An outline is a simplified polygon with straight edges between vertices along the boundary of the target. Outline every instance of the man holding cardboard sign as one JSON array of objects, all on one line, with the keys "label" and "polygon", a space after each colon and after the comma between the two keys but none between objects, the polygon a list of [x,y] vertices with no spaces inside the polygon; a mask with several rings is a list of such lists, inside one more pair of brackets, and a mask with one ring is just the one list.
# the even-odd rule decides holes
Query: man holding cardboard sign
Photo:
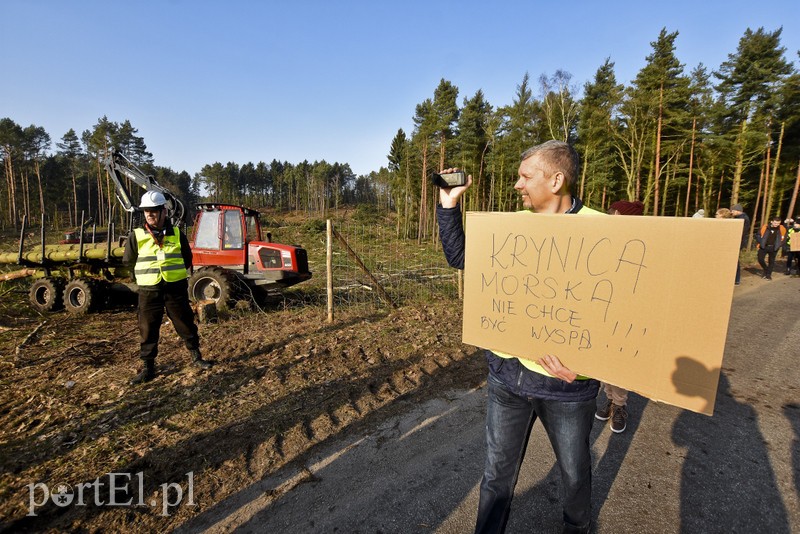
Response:
[{"label": "man holding cardboard sign", "polygon": [[[534,422],[540,419],[552,445],[562,477],[562,497],[564,532],[589,532],[591,525],[591,464],[589,439],[595,412],[595,400],[599,387],[599,381],[578,375],[563,365],[556,355],[543,354],[537,359],[519,359],[509,354],[486,350],[486,355],[489,368],[486,435],[487,454],[484,475],[481,483],[476,532],[503,532],[507,523],[514,489]],[[579,175],[579,156],[569,144],[558,141],[549,141],[526,150],[522,156],[515,188],[520,194],[524,207],[534,213],[567,214],[600,214],[582,205],[581,199],[571,196]],[[440,189],[440,205],[437,210],[442,245],[449,264],[463,270],[465,245],[459,200],[472,183],[470,176],[466,185]]]}]

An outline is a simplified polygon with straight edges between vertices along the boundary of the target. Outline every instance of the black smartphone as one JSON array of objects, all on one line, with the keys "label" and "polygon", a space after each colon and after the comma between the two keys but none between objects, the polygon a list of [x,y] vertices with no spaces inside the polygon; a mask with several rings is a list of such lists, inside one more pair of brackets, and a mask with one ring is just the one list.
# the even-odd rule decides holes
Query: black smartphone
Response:
[{"label": "black smartphone", "polygon": [[458,172],[446,173],[432,173],[432,180],[435,185],[441,188],[448,188],[466,185],[467,182],[466,175],[463,171],[456,171]]}]

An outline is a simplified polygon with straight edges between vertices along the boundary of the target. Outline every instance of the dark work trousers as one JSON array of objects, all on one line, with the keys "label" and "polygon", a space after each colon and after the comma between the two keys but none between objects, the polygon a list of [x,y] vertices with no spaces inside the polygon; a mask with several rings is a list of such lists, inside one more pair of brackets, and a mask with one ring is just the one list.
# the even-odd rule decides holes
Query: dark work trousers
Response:
[{"label": "dark work trousers", "polygon": [[144,360],[154,360],[158,353],[158,344],[161,324],[165,310],[177,333],[184,341],[187,349],[194,350],[199,349],[199,339],[197,326],[195,325],[193,313],[189,303],[187,279],[176,282],[162,282],[156,286],[140,286],[138,301],[138,318],[140,334],[140,357]]},{"label": "dark work trousers", "polygon": [[484,474],[481,484],[475,533],[501,534],[505,531],[515,487],[535,420],[540,420],[551,443],[561,475],[561,493],[564,524],[563,532],[588,533],[591,528],[591,471],[590,438],[596,407],[596,399],[572,402],[520,397],[499,380],[489,373],[486,428],[486,442],[487,448]]},{"label": "dark work trousers", "polygon": [[[763,249],[759,249],[758,252],[757,258],[760,265],[764,271],[764,276],[767,278],[771,278],[777,253],[777,251],[770,251]],[[767,257],[767,261],[765,263],[765,256]]]}]

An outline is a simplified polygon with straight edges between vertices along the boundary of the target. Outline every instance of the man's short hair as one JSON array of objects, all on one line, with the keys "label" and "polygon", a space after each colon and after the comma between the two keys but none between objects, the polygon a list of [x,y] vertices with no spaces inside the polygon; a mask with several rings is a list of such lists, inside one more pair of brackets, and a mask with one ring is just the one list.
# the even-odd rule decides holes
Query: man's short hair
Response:
[{"label": "man's short hair", "polygon": [[569,144],[565,142],[556,140],[551,140],[532,147],[523,152],[520,160],[523,161],[534,155],[540,155],[544,164],[548,166],[548,170],[550,174],[558,172],[562,172],[565,178],[566,192],[573,192],[577,183],[580,170],[580,159],[576,150]]}]

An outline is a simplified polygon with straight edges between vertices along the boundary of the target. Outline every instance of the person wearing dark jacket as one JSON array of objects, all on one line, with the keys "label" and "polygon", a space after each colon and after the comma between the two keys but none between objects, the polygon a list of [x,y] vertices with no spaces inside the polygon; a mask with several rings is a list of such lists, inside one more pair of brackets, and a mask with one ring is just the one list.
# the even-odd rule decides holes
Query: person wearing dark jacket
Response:
[{"label": "person wearing dark jacket", "polygon": [[[540,418],[555,453],[562,480],[562,501],[564,532],[588,532],[591,527],[591,462],[589,438],[594,417],[599,381],[578,375],[564,366],[556,355],[543,355],[536,361],[516,358],[512,355],[485,350],[489,370],[486,429],[486,458],[484,475],[481,483],[476,532],[503,532],[508,520],[514,489],[534,422]],[[586,207],[572,193],[579,175],[579,160],[577,152],[568,144],[560,141],[549,141],[529,149],[522,154],[518,180],[514,187],[519,192],[524,208],[531,212],[531,224],[536,225],[535,213],[584,214],[601,214]],[[437,209],[441,242],[449,265],[464,269],[465,236],[461,220],[460,198],[473,182],[470,175],[465,186],[440,189],[440,204]]]},{"label": "person wearing dark jacket", "polygon": [[177,333],[184,341],[193,362],[202,369],[210,369],[212,362],[202,359],[199,347],[199,337],[188,295],[188,272],[192,265],[192,252],[188,241],[184,234],[166,219],[166,199],[162,193],[148,190],[142,197],[140,208],[144,211],[145,222],[142,228],[136,228],[128,234],[122,261],[133,270],[138,288],[138,318],[140,337],[140,355],[145,367],[130,383],[136,384],[152,380],[155,376],[155,359],[157,355],[161,324],[165,310]]},{"label": "person wearing dark jacket", "polygon": [[[787,230],[786,237],[786,244],[789,249],[787,256],[785,275],[791,275],[792,267],[793,264],[796,260],[797,266],[797,274],[800,275],[800,251],[792,251],[791,241],[793,236],[796,241],[800,241],[800,218],[793,220],[792,227]],[[796,247],[797,243],[795,243],[795,249]]]},{"label": "person wearing dark jacket", "polygon": [[[740,245],[740,251],[746,249],[749,237],[750,225],[751,222],[749,216],[743,210],[742,204],[735,204],[730,207],[730,211],[733,218],[744,220],[742,237]],[[741,269],[739,260],[737,258],[737,268],[735,278],[735,284],[739,286],[741,278]]]},{"label": "person wearing dark jacket", "polygon": [[786,231],[785,227],[781,225],[780,217],[772,217],[768,225],[762,226],[759,233],[757,258],[759,263],[763,270],[762,278],[770,281],[777,253],[782,248],[786,235]]}]

